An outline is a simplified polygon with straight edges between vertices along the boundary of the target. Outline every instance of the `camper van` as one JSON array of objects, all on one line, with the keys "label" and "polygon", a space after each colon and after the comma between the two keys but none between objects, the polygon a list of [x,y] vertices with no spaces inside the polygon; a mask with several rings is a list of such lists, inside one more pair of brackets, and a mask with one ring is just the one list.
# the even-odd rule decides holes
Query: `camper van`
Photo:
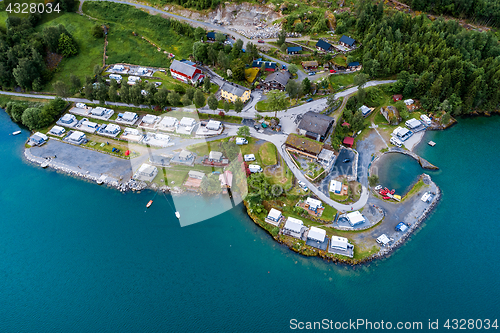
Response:
[{"label": "camper van", "polygon": [[249,165],[249,169],[251,173],[256,173],[261,172],[264,170],[258,165]]},{"label": "camper van", "polygon": [[251,161],[255,161],[255,155],[253,154],[248,154],[244,155],[244,161],[247,162]]},{"label": "camper van", "polygon": [[118,84],[120,84],[122,79],[122,76],[117,74],[111,74],[110,73],[109,78],[112,79],[116,80]]},{"label": "camper van", "polygon": [[426,115],[421,115],[420,118],[427,126],[430,126],[431,124],[431,119]]},{"label": "camper van", "polygon": [[237,139],[236,137],[236,142],[234,142],[238,145],[243,145],[248,144],[248,140],[244,138],[238,137]]}]

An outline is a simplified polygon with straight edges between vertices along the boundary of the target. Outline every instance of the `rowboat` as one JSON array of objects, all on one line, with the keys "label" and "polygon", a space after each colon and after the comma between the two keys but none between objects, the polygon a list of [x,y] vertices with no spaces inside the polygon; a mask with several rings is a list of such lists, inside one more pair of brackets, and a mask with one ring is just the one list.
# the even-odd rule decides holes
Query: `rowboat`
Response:
[{"label": "rowboat", "polygon": [[146,207],[148,208],[152,205],[153,201],[154,200],[150,200],[147,204]]},{"label": "rowboat", "polygon": [[13,135],[17,135],[21,133],[21,131],[16,131],[11,134]]}]

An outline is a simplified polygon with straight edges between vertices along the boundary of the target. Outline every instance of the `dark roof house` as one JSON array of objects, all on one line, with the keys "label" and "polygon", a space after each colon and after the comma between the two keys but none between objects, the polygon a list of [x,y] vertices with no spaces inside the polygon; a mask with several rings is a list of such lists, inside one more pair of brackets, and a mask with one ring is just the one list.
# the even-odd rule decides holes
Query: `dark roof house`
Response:
[{"label": "dark roof house", "polygon": [[319,48],[324,50],[325,51],[329,51],[332,47],[332,45],[327,42],[323,40],[318,40],[318,42],[316,44],[316,48]]},{"label": "dark roof house", "polygon": [[288,47],[287,49],[287,53],[289,54],[293,54],[298,53],[302,51],[302,47],[298,46],[294,46],[296,47]]},{"label": "dark roof house", "polygon": [[328,116],[310,111],[303,115],[302,119],[298,126],[299,132],[300,134],[317,141],[324,141],[332,127],[334,119]]},{"label": "dark roof house", "polygon": [[322,143],[291,133],[287,138],[285,144],[288,150],[316,159],[320,153],[323,148],[323,144]]},{"label": "dark roof house", "polygon": [[339,42],[344,45],[351,47],[354,45],[355,41],[355,40],[350,37],[344,35],[340,38]]},{"label": "dark roof house", "polygon": [[264,61],[254,60],[252,63],[252,67],[260,68],[264,62],[265,66],[265,70],[268,71],[275,71],[277,67],[277,64],[274,62]]},{"label": "dark roof house", "polygon": [[269,75],[264,82],[264,85],[269,89],[275,89],[284,90],[286,86],[287,83],[291,77],[291,74],[287,71],[278,71],[280,72],[275,72]]}]

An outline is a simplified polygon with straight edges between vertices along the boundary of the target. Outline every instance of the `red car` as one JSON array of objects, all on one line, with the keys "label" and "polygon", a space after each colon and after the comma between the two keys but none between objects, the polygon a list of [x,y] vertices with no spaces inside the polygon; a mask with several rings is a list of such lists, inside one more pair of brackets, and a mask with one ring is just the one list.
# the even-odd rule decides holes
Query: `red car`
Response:
[{"label": "red car", "polygon": [[336,71],[332,69],[331,68],[330,73],[336,73]]},{"label": "red car", "polygon": [[258,40],[258,43],[264,43],[264,41],[262,40]]}]

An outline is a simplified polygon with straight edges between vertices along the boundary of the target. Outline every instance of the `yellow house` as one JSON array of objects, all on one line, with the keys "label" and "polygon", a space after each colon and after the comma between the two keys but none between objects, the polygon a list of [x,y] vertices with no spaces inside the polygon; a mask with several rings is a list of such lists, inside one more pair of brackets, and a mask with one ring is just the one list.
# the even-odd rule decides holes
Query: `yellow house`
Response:
[{"label": "yellow house", "polygon": [[234,103],[237,99],[238,98],[239,98],[244,102],[248,101],[250,98],[250,90],[246,88],[236,84],[230,82],[226,82],[222,85],[221,90],[221,97]]}]

